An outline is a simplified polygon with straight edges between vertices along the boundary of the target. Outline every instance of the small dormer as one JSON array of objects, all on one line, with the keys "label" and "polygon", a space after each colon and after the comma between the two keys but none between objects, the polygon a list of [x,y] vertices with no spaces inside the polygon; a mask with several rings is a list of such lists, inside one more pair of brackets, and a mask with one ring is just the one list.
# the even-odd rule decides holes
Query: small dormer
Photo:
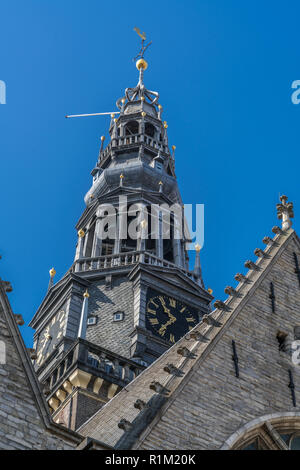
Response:
[{"label": "small dormer", "polygon": [[164,168],[164,160],[159,152],[157,156],[154,158],[153,159],[151,163],[151,166],[157,170],[157,171],[162,172],[163,172]]},{"label": "small dormer", "polygon": [[93,184],[97,181],[100,175],[102,174],[103,170],[101,168],[95,167],[92,171],[91,173],[93,178]]}]

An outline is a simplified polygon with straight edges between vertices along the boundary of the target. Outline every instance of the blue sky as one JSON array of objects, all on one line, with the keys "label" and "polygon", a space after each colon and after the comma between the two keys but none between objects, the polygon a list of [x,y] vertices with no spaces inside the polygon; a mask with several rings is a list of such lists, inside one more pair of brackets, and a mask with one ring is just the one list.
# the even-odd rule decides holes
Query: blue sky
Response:
[{"label": "blue sky", "polygon": [[[159,91],[165,118],[168,122],[169,143],[176,145],[176,171],[184,203],[205,203],[205,244],[201,254],[205,285],[213,289],[216,298],[225,298],[225,285],[235,285],[234,273],[245,272],[244,260],[254,258],[253,251],[277,223],[275,207],[279,193],[286,193],[295,205],[295,230],[299,225],[300,216],[299,175],[299,137],[300,107],[291,103],[291,83],[300,78],[299,45],[300,2],[217,0],[164,0],[148,2],[116,0],[112,2],[96,0],[2,0],[0,6],[1,27],[0,32],[0,78],[7,84],[7,105],[0,105],[1,207],[0,276],[13,284],[13,290],[9,297],[15,313],[21,313],[27,324],[46,293],[50,269],[53,265],[57,271],[56,281],[63,276],[73,261],[76,239],[75,223],[84,209],[83,197],[91,183],[90,172],[96,161],[102,133],[107,135],[109,119],[103,117],[67,120],[64,114],[111,111],[125,88],[137,84],[137,72],[132,59],[138,51],[138,39],[132,28],[137,25],[154,41],[147,54],[149,67],[145,75],[145,83],[151,89]],[[32,330],[25,326],[20,328],[29,347],[31,343]]]}]

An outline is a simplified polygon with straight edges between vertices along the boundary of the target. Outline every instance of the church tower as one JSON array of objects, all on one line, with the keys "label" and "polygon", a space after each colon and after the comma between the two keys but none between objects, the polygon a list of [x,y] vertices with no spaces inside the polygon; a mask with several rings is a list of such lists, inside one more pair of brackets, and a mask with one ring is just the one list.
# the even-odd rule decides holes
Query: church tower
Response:
[{"label": "church tower", "polygon": [[106,147],[102,136],[98,160],[92,172],[92,185],[85,197],[86,207],[76,226],[78,238],[74,261],[69,270],[57,283],[53,285],[54,270],[49,271],[51,278],[46,296],[29,325],[35,329],[34,342],[34,365],[55,421],[75,430],[142,371],[199,322],[202,316],[210,312],[211,295],[204,287],[201,274],[199,250],[196,246],[195,270],[189,270],[187,245],[190,241],[184,222],[183,207],[175,173],[175,147],[169,148],[166,122],[162,119],[162,107],[159,103],[159,94],[146,88],[144,84],[144,73],[148,65],[142,56],[136,63],[140,80],[135,88],[126,88],[124,96],[117,101],[118,112],[112,114],[109,130],[109,141]]}]

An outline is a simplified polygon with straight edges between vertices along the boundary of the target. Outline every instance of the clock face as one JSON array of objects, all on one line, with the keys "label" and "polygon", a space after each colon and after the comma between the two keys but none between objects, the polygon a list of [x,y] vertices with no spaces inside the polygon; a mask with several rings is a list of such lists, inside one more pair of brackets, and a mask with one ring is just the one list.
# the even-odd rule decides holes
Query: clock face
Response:
[{"label": "clock face", "polygon": [[38,349],[38,354],[36,363],[39,365],[49,356],[54,349],[56,345],[62,337],[63,333],[63,329],[65,318],[65,314],[64,310],[60,310],[51,320],[41,333],[40,335]]},{"label": "clock face", "polygon": [[175,298],[149,290],[147,295],[146,316],[147,327],[154,333],[163,339],[172,343],[176,342],[188,331],[195,327],[198,322],[198,314],[195,309],[191,308]]}]

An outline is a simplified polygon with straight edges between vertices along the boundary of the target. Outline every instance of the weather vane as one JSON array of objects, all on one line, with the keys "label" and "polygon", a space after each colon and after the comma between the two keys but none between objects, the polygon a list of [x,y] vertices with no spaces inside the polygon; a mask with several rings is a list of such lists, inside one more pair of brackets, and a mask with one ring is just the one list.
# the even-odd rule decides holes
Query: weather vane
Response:
[{"label": "weather vane", "polygon": [[135,27],[134,30],[140,37],[142,39],[141,48],[137,56],[133,59],[134,61],[140,58],[142,59],[146,50],[152,43],[152,41],[150,41],[147,45],[143,45],[146,40],[146,36],[145,32],[141,32],[139,28]]},{"label": "weather vane", "polygon": [[[152,43],[152,41],[145,45],[146,37],[145,32],[141,32],[140,28],[135,27],[134,30],[140,37],[142,41],[141,44],[141,48],[137,56],[132,60],[143,59],[146,50]],[[111,118],[115,118],[115,114],[120,114],[120,111],[111,111],[113,112],[90,113],[86,114],[82,114],[66,115],[65,118],[85,117],[94,116],[111,115]],[[158,101],[158,94],[155,92],[146,91],[156,97],[154,98],[149,96],[149,94],[147,95],[153,104]],[[137,66],[141,73],[147,68],[147,63],[143,60],[137,62],[142,62],[144,64]],[[128,91],[133,90],[134,93],[137,90],[128,88],[126,92],[126,96],[129,101],[133,100],[132,99],[132,95],[130,99],[129,97]],[[120,110],[122,106],[117,105]],[[142,74],[140,80],[142,83]],[[134,98],[136,96],[133,92]]]}]

